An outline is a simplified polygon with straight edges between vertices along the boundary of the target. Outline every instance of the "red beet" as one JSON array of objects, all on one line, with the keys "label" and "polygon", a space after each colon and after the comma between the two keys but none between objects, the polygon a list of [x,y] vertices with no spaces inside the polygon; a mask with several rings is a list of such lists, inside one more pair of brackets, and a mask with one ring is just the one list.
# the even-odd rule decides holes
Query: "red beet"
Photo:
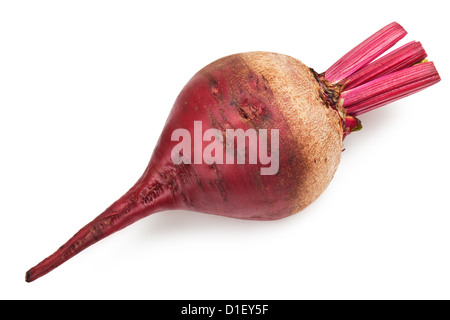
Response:
[{"label": "red beet", "polygon": [[[351,51],[324,73],[319,74],[294,58],[276,53],[252,52],[227,56],[212,63],[201,70],[187,83],[177,98],[148,165],[142,176],[128,192],[78,232],[53,254],[26,273],[26,281],[30,282],[47,273],[97,241],[153,213],[173,209],[184,209],[242,219],[271,220],[283,218],[300,211],[316,199],[330,183],[338,166],[345,136],[362,127],[356,115],[418,91],[439,81],[439,76],[432,63],[412,66],[425,58],[425,52],[420,44],[402,47],[384,58],[388,63],[373,61],[407,33],[399,24],[393,23],[378,32]],[[351,89],[345,90],[347,83]]]}]

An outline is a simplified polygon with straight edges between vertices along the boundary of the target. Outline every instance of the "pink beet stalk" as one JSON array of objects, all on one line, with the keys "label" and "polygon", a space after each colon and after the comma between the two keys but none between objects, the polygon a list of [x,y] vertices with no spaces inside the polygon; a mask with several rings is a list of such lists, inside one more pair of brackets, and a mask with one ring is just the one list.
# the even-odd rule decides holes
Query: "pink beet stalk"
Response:
[{"label": "pink beet stalk", "polygon": [[387,75],[376,79],[353,89],[345,91],[340,95],[343,99],[344,107],[347,108],[347,114],[356,116],[395,101],[424,89],[440,81],[440,77],[433,63],[434,62],[425,62]]},{"label": "pink beet stalk", "polygon": [[345,91],[359,86],[380,77],[403,69],[414,65],[424,60],[427,56],[427,54],[422,46],[420,42],[412,41],[393,51],[385,55],[357,71],[348,77],[346,78]]},{"label": "pink beet stalk", "polygon": [[347,117],[345,120],[344,137],[354,131],[361,129],[361,124],[355,117],[420,91],[440,81],[440,77],[433,63],[425,60],[427,54],[420,42],[412,41],[379,58],[377,58],[381,55],[407,34],[399,23],[393,22],[377,32],[350,51],[329,68],[323,75],[327,81],[328,85],[334,86],[339,91],[339,104],[345,108]]},{"label": "pink beet stalk", "polygon": [[328,69],[325,73],[325,79],[332,83],[340,82],[374,60],[393,46],[408,33],[403,28],[399,23],[393,22],[380,30],[351,50]]}]

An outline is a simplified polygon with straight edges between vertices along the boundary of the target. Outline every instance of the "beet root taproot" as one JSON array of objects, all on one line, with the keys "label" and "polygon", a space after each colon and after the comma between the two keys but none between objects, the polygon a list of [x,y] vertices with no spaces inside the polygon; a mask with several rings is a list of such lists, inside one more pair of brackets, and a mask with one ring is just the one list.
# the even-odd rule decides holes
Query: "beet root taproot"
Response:
[{"label": "beet root taproot", "polygon": [[[174,209],[189,210],[243,219],[264,220],[280,219],[302,210],[318,197],[330,183],[338,166],[342,149],[343,127],[341,116],[323,99],[323,90],[315,78],[313,71],[299,61],[289,56],[265,52],[252,52],[233,55],[215,61],[198,72],[183,88],[176,100],[147,167],[141,178],[127,193],[81,230],[51,256],[27,272],[26,281],[32,281],[48,272],[95,242],[153,213]],[[250,139],[246,139],[246,164],[215,163],[208,164],[204,161],[175,164],[172,160],[172,150],[179,142],[172,139],[173,132],[181,128],[189,131],[191,136],[195,137],[194,122],[201,123],[202,133],[210,128],[219,129],[225,142],[228,131],[241,129],[245,132],[277,129],[279,137],[278,150],[272,150],[269,137],[267,153],[278,152],[278,170],[272,174],[261,174],[261,169],[269,165],[249,164]],[[201,140],[201,149],[205,148],[211,142]],[[197,153],[193,146],[191,156]]]}]

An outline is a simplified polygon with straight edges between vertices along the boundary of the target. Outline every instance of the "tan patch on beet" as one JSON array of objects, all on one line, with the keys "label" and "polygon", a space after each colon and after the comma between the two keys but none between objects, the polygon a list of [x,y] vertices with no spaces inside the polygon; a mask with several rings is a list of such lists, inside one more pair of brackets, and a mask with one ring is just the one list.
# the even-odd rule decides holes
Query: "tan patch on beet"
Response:
[{"label": "tan patch on beet", "polygon": [[297,156],[291,165],[297,168],[292,179],[297,181],[296,197],[293,201],[294,213],[300,211],[312,202],[326,189],[333,177],[338,167],[343,146],[342,142],[343,134],[342,123],[338,114],[334,109],[325,104],[321,97],[322,90],[308,67],[298,60],[286,55],[266,52],[251,52],[239,54],[254,73],[263,75],[276,98],[280,111],[284,116],[290,128],[296,145],[287,152],[295,152]]}]

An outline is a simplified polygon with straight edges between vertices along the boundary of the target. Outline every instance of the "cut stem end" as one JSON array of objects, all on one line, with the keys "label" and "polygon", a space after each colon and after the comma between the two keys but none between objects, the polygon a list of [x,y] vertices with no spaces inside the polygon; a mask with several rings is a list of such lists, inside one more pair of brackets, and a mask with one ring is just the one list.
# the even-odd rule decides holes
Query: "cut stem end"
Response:
[{"label": "cut stem end", "polygon": [[379,58],[385,52],[406,35],[406,31],[397,23],[393,22],[380,30],[351,50],[334,64],[324,73],[325,79],[331,83],[339,84],[343,87],[340,97],[343,101],[343,106],[346,110],[347,118],[345,119],[344,136],[361,128],[360,122],[355,117],[420,91],[440,81],[440,77],[433,63],[426,60],[427,54],[420,42],[412,41]]}]

